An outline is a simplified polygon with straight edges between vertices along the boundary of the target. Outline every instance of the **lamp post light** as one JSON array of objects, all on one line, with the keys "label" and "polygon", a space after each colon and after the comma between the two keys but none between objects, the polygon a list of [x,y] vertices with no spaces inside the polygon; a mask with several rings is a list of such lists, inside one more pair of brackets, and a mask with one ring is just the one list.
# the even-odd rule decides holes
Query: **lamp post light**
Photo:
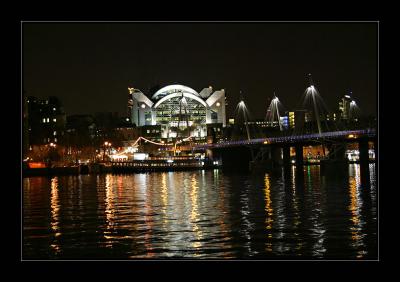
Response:
[{"label": "lamp post light", "polygon": [[108,154],[111,152],[109,151],[112,144],[111,143],[106,141],[105,143],[104,141],[103,152],[103,163],[105,160],[105,153],[108,147]]},{"label": "lamp post light", "polygon": [[106,147],[108,144],[107,140],[105,143],[104,141],[103,150],[103,163],[105,160],[105,155]]},{"label": "lamp post light", "polygon": [[111,144],[109,141],[108,146],[108,155],[110,155],[111,151]]},{"label": "lamp post light", "polygon": [[53,159],[54,158],[55,160],[56,148],[56,144],[52,143],[51,144],[50,142],[49,147],[47,154],[48,162],[48,166],[51,167]]}]

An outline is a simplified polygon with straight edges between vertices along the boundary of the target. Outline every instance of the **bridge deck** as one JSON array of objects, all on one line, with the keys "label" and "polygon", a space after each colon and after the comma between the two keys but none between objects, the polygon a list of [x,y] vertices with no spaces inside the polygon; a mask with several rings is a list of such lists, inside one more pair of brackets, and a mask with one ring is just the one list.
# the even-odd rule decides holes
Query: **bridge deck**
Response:
[{"label": "bridge deck", "polygon": [[348,137],[350,135],[359,138],[364,136],[369,137],[375,137],[376,134],[375,129],[367,129],[363,130],[337,131],[311,134],[286,136],[278,137],[262,138],[246,140],[232,141],[224,142],[215,144],[211,144],[199,145],[193,147],[196,149],[202,149],[213,148],[228,147],[248,145],[264,144],[285,143],[293,143],[311,140],[329,139],[338,138]]}]

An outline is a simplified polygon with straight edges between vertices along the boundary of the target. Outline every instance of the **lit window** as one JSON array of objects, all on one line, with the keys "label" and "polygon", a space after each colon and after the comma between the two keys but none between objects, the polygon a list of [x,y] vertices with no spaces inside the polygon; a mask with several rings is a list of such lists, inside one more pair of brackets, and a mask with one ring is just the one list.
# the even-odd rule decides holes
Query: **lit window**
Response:
[{"label": "lit window", "polygon": [[46,121],[45,117],[44,119],[43,117],[43,123],[47,122]]},{"label": "lit window", "polygon": [[56,108],[53,108],[53,111],[56,111]]},{"label": "lit window", "polygon": [[150,133],[150,130],[147,130],[147,133]]},{"label": "lit window", "polygon": [[57,134],[56,130],[55,132],[54,130],[53,135],[56,136]]},{"label": "lit window", "polygon": [[49,122],[49,118],[47,118],[47,122]]},{"label": "lit window", "polygon": [[56,122],[56,118],[53,118],[53,122]]},{"label": "lit window", "polygon": [[57,142],[57,138],[54,138],[54,141]]}]

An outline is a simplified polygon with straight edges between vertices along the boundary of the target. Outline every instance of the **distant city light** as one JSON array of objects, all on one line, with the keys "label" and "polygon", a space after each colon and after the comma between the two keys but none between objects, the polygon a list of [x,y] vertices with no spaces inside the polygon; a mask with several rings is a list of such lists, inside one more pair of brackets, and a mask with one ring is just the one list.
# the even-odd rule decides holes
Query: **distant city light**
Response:
[{"label": "distant city light", "polygon": [[148,158],[148,154],[146,153],[134,153],[134,160],[144,160]]},{"label": "distant city light", "polygon": [[145,109],[143,108],[145,108],[145,104],[141,104],[141,108]]},{"label": "distant city light", "polygon": [[220,102],[217,102],[216,105],[218,107],[221,105]]}]

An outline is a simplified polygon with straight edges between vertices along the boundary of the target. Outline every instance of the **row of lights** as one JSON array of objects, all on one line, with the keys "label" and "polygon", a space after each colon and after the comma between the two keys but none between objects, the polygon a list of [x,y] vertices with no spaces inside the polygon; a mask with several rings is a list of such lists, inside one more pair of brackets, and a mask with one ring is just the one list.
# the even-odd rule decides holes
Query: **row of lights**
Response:
[{"label": "row of lights", "polygon": [[[145,103],[141,104],[141,108],[143,109],[147,106],[144,104]],[[217,107],[220,107],[221,105],[220,101],[219,103],[218,101],[216,104]]]},{"label": "row of lights", "polygon": [[[50,121],[50,119],[48,118],[43,118],[42,121],[43,123],[47,123],[45,122],[49,123]],[[56,122],[56,118],[53,118],[53,122]]]}]

